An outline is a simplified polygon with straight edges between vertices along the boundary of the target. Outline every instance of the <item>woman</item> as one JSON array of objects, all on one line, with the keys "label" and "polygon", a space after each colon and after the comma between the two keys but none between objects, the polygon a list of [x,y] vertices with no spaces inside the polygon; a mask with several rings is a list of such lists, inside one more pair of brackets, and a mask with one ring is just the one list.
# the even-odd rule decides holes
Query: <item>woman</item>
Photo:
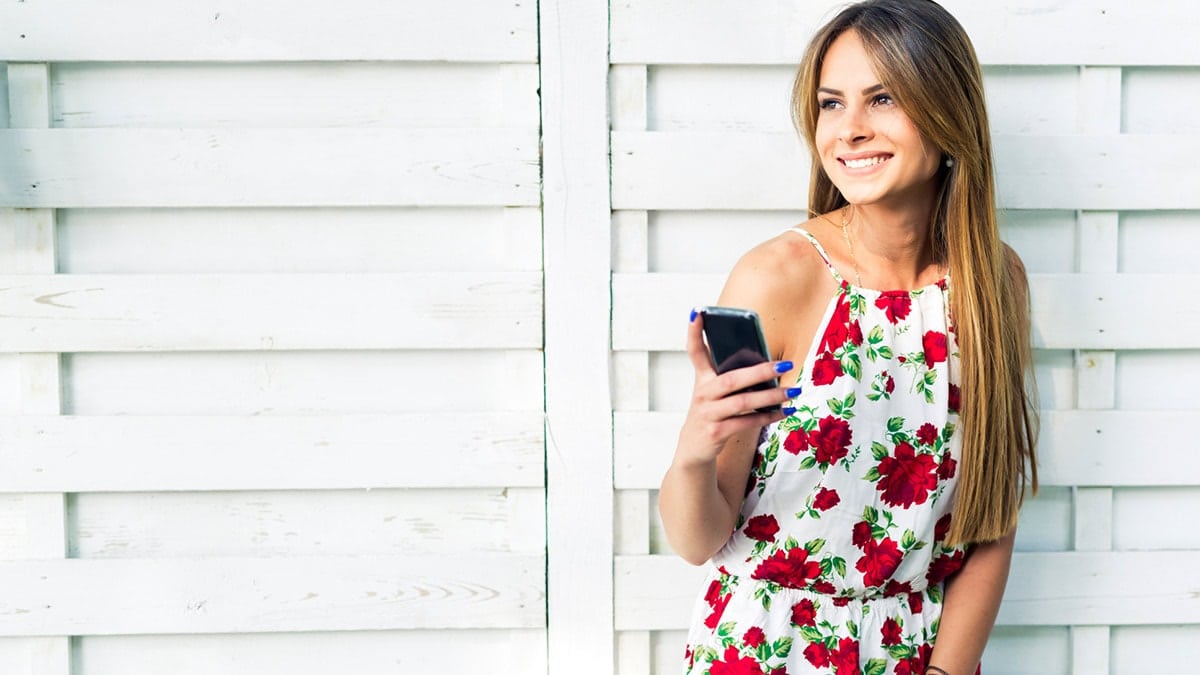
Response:
[{"label": "woman", "polygon": [[[990,138],[980,69],[970,41],[953,17],[931,0],[870,0],[848,7],[816,34],[799,69],[793,94],[794,115],[813,156],[809,211],[817,217],[752,249],[733,268],[718,304],[756,309],[776,361],[715,376],[695,313],[688,334],[688,350],[696,375],[692,401],[660,493],[660,511],[674,551],[694,564],[713,563],[689,633],[686,672],[710,675],[832,673],[969,675],[977,670],[1008,576],[1018,508],[1028,482],[1035,491],[1034,414],[1026,388],[1031,359],[1024,267],[997,235]],[[782,374],[785,386],[752,393],[732,393]],[[753,412],[783,402],[783,412]]]}]

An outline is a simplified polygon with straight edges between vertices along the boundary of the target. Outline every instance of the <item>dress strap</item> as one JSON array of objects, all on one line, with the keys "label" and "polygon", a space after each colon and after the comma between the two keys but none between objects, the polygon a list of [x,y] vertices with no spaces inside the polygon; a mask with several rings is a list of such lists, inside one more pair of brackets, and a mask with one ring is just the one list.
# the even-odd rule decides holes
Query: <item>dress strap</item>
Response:
[{"label": "dress strap", "polygon": [[843,278],[834,266],[826,252],[815,236],[805,229],[798,226],[795,226],[785,231],[790,231],[795,232],[803,236],[811,243],[823,260],[832,275],[839,285],[845,284]]}]

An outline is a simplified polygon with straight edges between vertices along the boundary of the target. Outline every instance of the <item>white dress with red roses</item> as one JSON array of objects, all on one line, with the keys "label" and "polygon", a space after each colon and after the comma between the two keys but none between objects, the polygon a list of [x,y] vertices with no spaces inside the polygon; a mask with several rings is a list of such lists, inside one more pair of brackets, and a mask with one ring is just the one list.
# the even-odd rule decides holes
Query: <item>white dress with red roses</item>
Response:
[{"label": "white dress with red roses", "polygon": [[955,495],[959,440],[954,433],[959,402],[958,357],[949,321],[949,280],[911,291],[881,291],[855,287],[840,276],[815,238],[805,230],[792,228],[813,243],[839,284],[800,372],[801,393],[791,404],[797,412],[765,429],[751,471],[736,530],[712,560],[712,571],[696,606],[685,655],[688,675],[921,674],[931,651],[941,611],[943,580],[963,565],[964,550],[944,545]]}]

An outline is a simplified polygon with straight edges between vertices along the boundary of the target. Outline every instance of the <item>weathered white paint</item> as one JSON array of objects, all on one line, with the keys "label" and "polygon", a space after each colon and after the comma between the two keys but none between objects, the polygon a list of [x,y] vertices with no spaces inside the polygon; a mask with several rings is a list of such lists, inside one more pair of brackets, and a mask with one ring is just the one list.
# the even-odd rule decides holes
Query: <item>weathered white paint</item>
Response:
[{"label": "weathered white paint", "polygon": [[0,204],[27,208],[252,206],[473,205],[533,206],[538,203],[537,135],[535,130],[481,129],[103,129],[25,129],[0,131],[0,155],[37,158],[0,165]]},{"label": "weathered white paint", "polygon": [[331,349],[539,348],[541,341],[541,277],[535,273],[427,273],[423,274],[215,275],[92,275],[0,276],[0,350],[14,352],[42,349],[64,352]]},{"label": "weathered white paint", "polygon": [[[970,0],[947,0],[942,3],[964,25],[984,63],[1040,66],[1050,64],[1083,65],[1194,65],[1200,62],[1200,51],[1189,33],[1195,8],[1188,0],[1158,0],[1150,5],[1110,5],[1081,0],[1057,2],[1005,2],[981,3]],[[661,0],[612,3],[613,63],[659,63],[726,64],[797,63],[812,32],[825,20],[833,17],[843,3],[831,2],[801,3],[773,0],[743,5],[713,0]],[[1089,39],[1078,43],[1062,38],[1077,33],[1085,25]]]},{"label": "weathered white paint", "polygon": [[536,3],[523,0],[483,3],[466,0],[447,0],[435,3],[396,3],[385,0],[352,0],[334,5],[302,4],[280,0],[233,6],[217,2],[199,2],[177,7],[148,0],[128,0],[100,5],[81,0],[73,0],[49,6],[38,3],[8,3],[0,11],[0,24],[8,27],[0,38],[0,51],[13,61],[295,61],[381,60],[535,62],[537,54]]}]

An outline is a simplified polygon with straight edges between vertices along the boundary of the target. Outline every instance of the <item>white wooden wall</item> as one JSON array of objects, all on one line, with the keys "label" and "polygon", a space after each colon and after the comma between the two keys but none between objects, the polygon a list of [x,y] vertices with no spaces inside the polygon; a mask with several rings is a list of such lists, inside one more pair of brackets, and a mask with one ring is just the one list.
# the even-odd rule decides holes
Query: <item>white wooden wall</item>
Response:
[{"label": "white wooden wall", "polygon": [[[1005,238],[1017,248],[1032,274],[1038,381],[1043,411],[1042,494],[1024,508],[1012,579],[984,664],[987,674],[1184,672],[1200,659],[1200,540],[1190,523],[1200,504],[1200,462],[1189,437],[1200,407],[1200,314],[1194,252],[1200,249],[1200,126],[1193,111],[1200,102],[1200,46],[1188,35],[1200,22],[1200,11],[1188,0],[1129,3],[944,1],[973,37],[984,65],[996,144]],[[841,4],[833,2],[646,0],[612,4],[612,146],[614,249],[613,303],[615,478],[617,493],[616,621],[621,675],[677,673],[688,614],[703,574],[670,555],[657,515],[655,488],[668,462],[689,391],[690,371],[682,347],[687,308],[714,300],[728,267],[749,247],[803,218],[808,162],[787,117],[791,77],[809,34]]]},{"label": "white wooden wall", "polygon": [[162,2],[157,1],[0,3],[0,60],[7,61],[0,168],[0,576],[0,669],[5,675],[417,673],[538,673],[546,670],[544,425],[537,9],[533,1]]},{"label": "white wooden wall", "polygon": [[[671,452],[691,380],[681,349],[689,307],[711,301],[739,252],[802,218],[807,160],[787,120],[790,76],[807,38],[836,2],[508,0],[186,3],[0,2],[0,108],[0,337],[0,673],[50,675],[405,673],[666,674],[678,671],[686,619],[701,573],[670,556],[658,521],[655,490]],[[1178,672],[1200,659],[1200,530],[1189,524],[1200,505],[1200,464],[1187,435],[1200,407],[1200,282],[1193,265],[1200,242],[1200,44],[1191,36],[1200,16],[1189,0],[1110,4],[1081,1],[945,2],[970,31],[985,62],[1006,232],[1032,272],[1043,422],[1043,493],[1024,510],[1014,574],[985,665],[989,674]]]}]

